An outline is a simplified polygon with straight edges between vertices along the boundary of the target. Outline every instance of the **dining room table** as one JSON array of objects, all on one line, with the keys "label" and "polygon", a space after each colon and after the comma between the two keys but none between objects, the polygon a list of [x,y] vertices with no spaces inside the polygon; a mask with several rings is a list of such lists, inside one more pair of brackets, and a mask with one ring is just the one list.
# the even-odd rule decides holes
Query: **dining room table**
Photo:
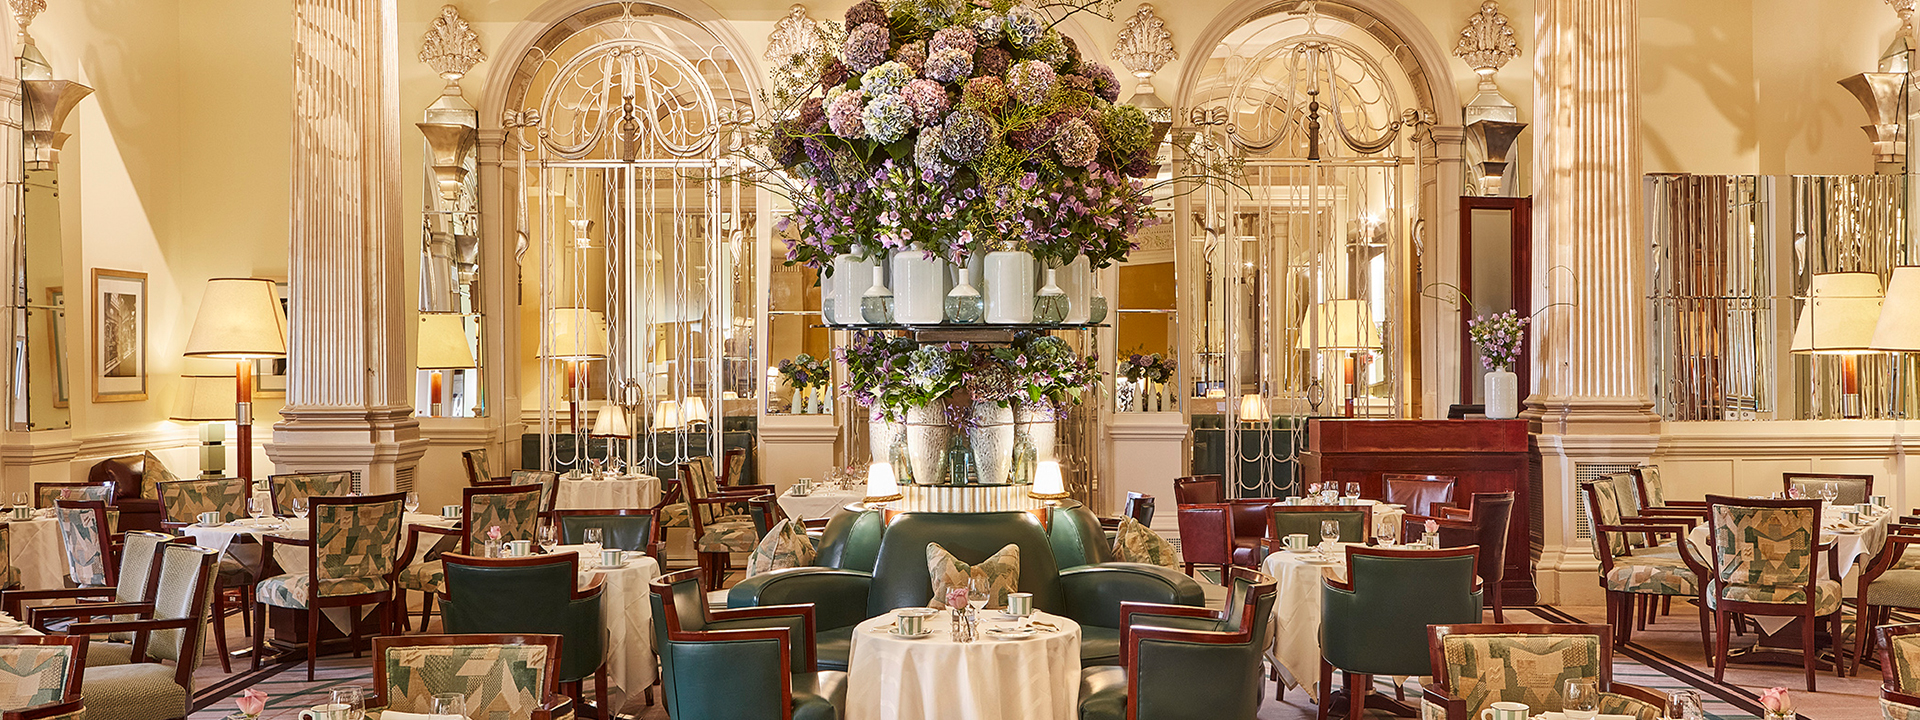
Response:
[{"label": "dining room table", "polygon": [[657,505],[661,483],[658,477],[644,474],[629,474],[610,477],[604,474],[591,474],[581,478],[563,478],[559,480],[555,508],[564,510],[579,509],[628,509],[649,508]]},{"label": "dining room table", "polygon": [[13,565],[21,570],[22,590],[58,589],[64,587],[68,574],[67,560],[56,520],[50,508],[35,513],[31,520],[9,520],[9,551]]},{"label": "dining room table", "polygon": [[796,494],[797,485],[790,487],[775,498],[785,516],[792,518],[809,520],[830,518],[844,511],[848,505],[862,501],[865,497],[865,487],[840,486],[824,484],[817,484],[804,494]]},{"label": "dining room table", "polygon": [[[998,720],[1006,717],[1033,720],[1072,720],[1077,717],[1081,631],[1079,625],[1070,619],[1038,611],[1023,620],[993,610],[981,610],[979,639],[964,643],[955,637],[949,611],[940,611],[925,619],[927,631],[922,636],[899,636],[896,613],[886,613],[859,623],[853,632],[848,677],[846,719],[851,720]],[[1024,625],[1031,629],[1031,634],[998,637],[995,628],[1015,628]]]},{"label": "dining room table", "polygon": [[1323,553],[1316,549],[1297,551],[1282,549],[1270,553],[1263,562],[1262,571],[1275,580],[1275,600],[1273,605],[1272,638],[1268,652],[1279,671],[1282,680],[1290,687],[1305,687],[1312,697],[1319,697],[1318,682],[1322,650],[1321,624],[1322,588],[1326,579],[1346,580],[1347,574],[1345,543],[1336,543],[1332,551]]},{"label": "dining room table", "polygon": [[601,611],[604,636],[603,646],[608,680],[608,703],[616,712],[637,711],[645,699],[645,691],[653,682],[656,675],[656,662],[653,650],[652,613],[649,583],[661,574],[657,559],[635,552],[624,553],[625,562],[618,566],[605,566],[598,563],[599,554],[587,545],[556,545],[552,552],[579,552],[581,562],[578,583],[582,586],[599,576],[602,583]]},{"label": "dining room table", "polygon": [[6,612],[0,612],[0,636],[39,636],[45,634],[14,618]]}]

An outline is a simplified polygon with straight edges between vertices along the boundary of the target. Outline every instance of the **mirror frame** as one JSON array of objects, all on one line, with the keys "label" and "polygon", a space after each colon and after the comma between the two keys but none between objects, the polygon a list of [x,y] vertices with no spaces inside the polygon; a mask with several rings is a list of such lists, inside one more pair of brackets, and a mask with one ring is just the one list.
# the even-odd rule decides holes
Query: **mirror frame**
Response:
[{"label": "mirror frame", "polygon": [[[1531,197],[1461,196],[1459,213],[1459,289],[1465,297],[1472,298],[1474,285],[1473,270],[1474,246],[1472,217],[1475,210],[1505,210],[1509,216],[1509,284],[1513,308],[1532,312],[1531,289]],[[1462,304],[1458,330],[1460,337],[1460,405],[1471,406],[1475,384],[1481,374],[1478,370],[1480,364],[1466,325],[1475,313]],[[1523,342],[1513,370],[1518,377],[1522,405],[1531,393],[1531,342]],[[1483,238],[1483,245],[1492,241]]]}]

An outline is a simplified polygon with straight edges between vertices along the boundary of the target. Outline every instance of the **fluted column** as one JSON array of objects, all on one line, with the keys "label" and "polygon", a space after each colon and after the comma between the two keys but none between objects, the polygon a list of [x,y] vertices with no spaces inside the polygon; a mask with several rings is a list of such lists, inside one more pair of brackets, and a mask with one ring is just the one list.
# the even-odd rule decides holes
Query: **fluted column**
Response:
[{"label": "fluted column", "polygon": [[1535,577],[1544,601],[1599,600],[1592,577],[1597,565],[1586,540],[1575,535],[1575,481],[1582,477],[1618,471],[1645,461],[1657,443],[1658,418],[1652,413],[1646,373],[1647,338],[1645,324],[1646,265],[1641,215],[1637,0],[1540,0],[1535,5],[1536,34],[1533,270],[1536,316],[1531,336],[1535,383],[1524,416],[1534,421],[1542,468],[1530,510],[1542,519],[1543,546]]},{"label": "fluted column", "polygon": [[294,0],[294,92],[288,401],[268,449],[280,471],[358,469],[369,493],[410,487],[415,464],[425,448],[410,406],[408,388],[412,370],[405,329],[404,237],[402,231],[396,34],[394,0]]}]

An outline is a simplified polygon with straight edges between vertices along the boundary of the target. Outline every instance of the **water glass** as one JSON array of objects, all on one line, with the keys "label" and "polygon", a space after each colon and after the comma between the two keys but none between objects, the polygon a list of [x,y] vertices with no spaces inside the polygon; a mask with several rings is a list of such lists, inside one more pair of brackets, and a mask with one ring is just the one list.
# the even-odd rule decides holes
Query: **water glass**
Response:
[{"label": "water glass", "polygon": [[1345,497],[1349,498],[1358,499],[1361,495],[1361,486],[1359,482],[1349,482],[1345,484]]},{"label": "water glass", "polygon": [[1399,528],[1391,523],[1376,523],[1374,527],[1374,532],[1377,544],[1382,547],[1391,547],[1397,543]]},{"label": "water glass", "polygon": [[968,604],[976,613],[988,604],[990,597],[988,582],[983,576],[970,576],[968,580]]},{"label": "water glass", "polygon": [[357,686],[345,686],[331,690],[330,699],[331,704],[344,706],[346,710],[346,720],[361,720],[364,716],[365,707],[362,689]]},{"label": "water glass", "polygon": [[582,530],[583,543],[588,546],[588,554],[597,557],[603,548],[602,546],[604,534],[602,528],[594,527],[589,527]]},{"label": "water glass", "polygon": [[416,513],[420,505],[420,500],[417,492],[410,492],[406,494],[404,501],[404,508],[407,513]]},{"label": "water glass", "polygon": [[307,498],[296,497],[290,500],[290,508],[295,517],[301,519],[307,518],[309,513],[309,502]]},{"label": "water glass", "polygon": [[1598,713],[1600,695],[1596,679],[1568,679],[1565,684],[1565,692],[1563,712],[1567,720],[1593,720]]},{"label": "water glass", "polygon": [[21,506],[26,506],[31,507],[29,504],[29,494],[25,492],[17,492],[13,494],[13,503],[16,507]]},{"label": "water glass", "polygon": [[257,496],[251,496],[247,498],[247,508],[249,516],[257,520],[267,515],[268,511],[265,500]]},{"label": "water glass", "polygon": [[1323,551],[1330,552],[1339,540],[1340,536],[1339,520],[1322,520],[1320,527],[1321,546]]},{"label": "water glass", "polygon": [[1664,716],[1669,720],[1704,720],[1705,716],[1701,695],[1698,690],[1685,689],[1668,692]]},{"label": "water glass", "polygon": [[1828,482],[1823,484],[1819,494],[1825,503],[1831,505],[1838,496],[1838,488],[1837,483],[1832,482]]},{"label": "water glass", "polygon": [[439,693],[432,696],[429,709],[430,714],[459,716],[463,718],[467,717],[467,709],[464,695],[459,693]]},{"label": "water glass", "polygon": [[540,544],[543,551],[550,551],[556,544],[556,528],[553,522],[543,520],[538,524],[537,531],[537,536]]}]

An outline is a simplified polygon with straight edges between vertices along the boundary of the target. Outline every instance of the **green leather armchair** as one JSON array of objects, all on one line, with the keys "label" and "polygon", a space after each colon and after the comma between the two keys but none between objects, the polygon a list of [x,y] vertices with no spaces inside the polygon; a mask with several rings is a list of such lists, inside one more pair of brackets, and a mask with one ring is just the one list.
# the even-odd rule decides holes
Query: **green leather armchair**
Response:
[{"label": "green leather armchair", "polygon": [[576,588],[578,553],[567,552],[518,558],[483,558],[450,553],[442,555],[445,571],[444,629],[448,634],[546,634],[562,636],[557,677],[564,691],[578,703],[584,703],[580,683],[589,676],[595,678],[597,708],[607,708],[604,640],[605,634],[601,619],[602,587],[597,576],[586,588]]},{"label": "green leather armchair", "polygon": [[654,616],[655,648],[661,659],[662,683],[668,714],[675,720],[730,720],[737,718],[797,720],[836,720],[844,713],[847,677],[844,672],[818,670],[814,644],[814,606],[773,606],[709,611],[698,568],[664,575],[650,582]]},{"label": "green leather armchair", "polygon": [[1349,718],[1362,718],[1373,676],[1432,676],[1426,628],[1433,625],[1479,622],[1482,610],[1482,588],[1475,572],[1478,546],[1430,550],[1409,550],[1347,546],[1349,581],[1327,580],[1322,588],[1322,659],[1319,684],[1322,718],[1333,708],[1332,671],[1339,670],[1345,674]]},{"label": "green leather armchair", "polygon": [[1259,710],[1262,658],[1275,597],[1276,583],[1268,576],[1243,568],[1229,568],[1229,594],[1224,610],[1127,602],[1122,607],[1122,654],[1120,664],[1083,668],[1078,709],[1081,720],[1184,720],[1253,719]]},{"label": "green leather armchair", "polygon": [[568,544],[584,544],[584,531],[588,528],[601,528],[603,547],[642,552],[657,559],[661,557],[662,547],[661,536],[654,511],[650,509],[576,509],[552,511],[557,524],[561,543]]},{"label": "green leather armchair", "polygon": [[1047,529],[1050,544],[1058,567],[1064,569],[1113,561],[1112,548],[1099,518],[1081,504],[1049,507]]},{"label": "green leather armchair", "polygon": [[[990,513],[899,513],[882,527],[876,520],[835,518],[822,533],[820,566],[782,569],[746,579],[729,591],[728,606],[738,608],[793,604],[814,604],[819,632],[813,636],[822,667],[845,669],[855,624],[897,608],[926,606],[933,596],[925,549],[929,542],[938,542],[962,562],[979,563],[1009,543],[1020,547],[1019,591],[1033,593],[1035,608],[1072,618],[1082,626],[1082,665],[1116,664],[1120,650],[1120,606],[1127,601],[1199,606],[1205,601],[1199,585],[1181,573],[1148,564],[1109,562],[1060,569],[1055,544],[1035,514],[1024,512]],[[863,569],[869,537],[878,540],[870,569]],[[1087,516],[1089,524],[1097,534],[1097,521]]]}]

